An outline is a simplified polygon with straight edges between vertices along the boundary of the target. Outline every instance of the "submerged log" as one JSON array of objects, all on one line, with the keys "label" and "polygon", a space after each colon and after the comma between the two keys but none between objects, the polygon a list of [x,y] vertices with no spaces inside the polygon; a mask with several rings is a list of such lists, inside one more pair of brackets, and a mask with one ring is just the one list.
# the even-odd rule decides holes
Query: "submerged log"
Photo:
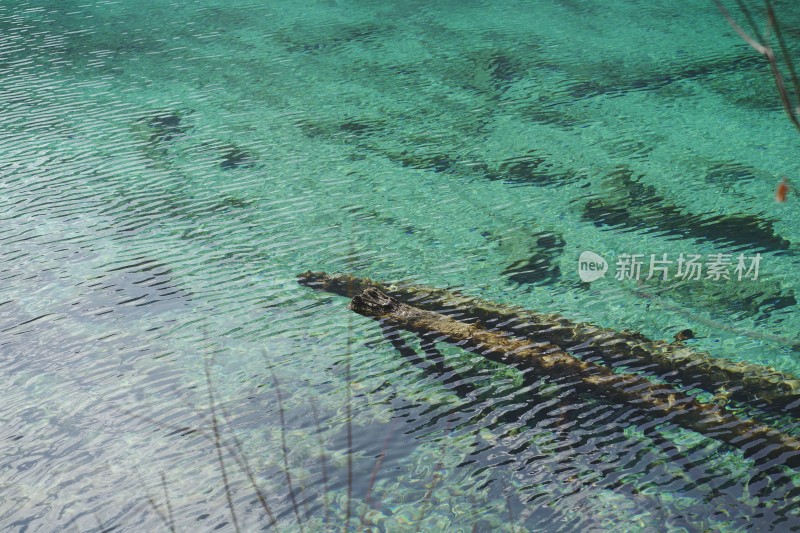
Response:
[{"label": "submerged log", "polygon": [[726,396],[746,404],[759,399],[765,404],[760,405],[800,419],[800,379],[769,367],[719,359],[679,344],[655,341],[635,332],[620,332],[584,323],[576,323],[556,314],[543,314],[512,306],[492,303],[446,290],[412,285],[386,285],[372,280],[345,275],[329,275],[325,273],[307,272],[299,275],[299,282],[304,285],[351,297],[365,288],[374,287],[401,301],[428,310],[452,309],[462,313],[462,318],[477,320],[496,329],[536,340],[545,340],[566,348],[579,345],[592,350],[592,354],[611,364],[622,360],[629,364],[638,362],[649,371],[669,380],[676,380],[689,387],[699,387],[713,393],[724,387]]},{"label": "submerged log", "polygon": [[666,385],[657,384],[640,375],[618,374],[606,367],[578,359],[550,342],[533,343],[483,328],[479,325],[464,323],[439,313],[425,310],[402,303],[373,287],[367,287],[353,298],[350,307],[358,313],[421,335],[436,335],[438,340],[447,341],[497,362],[513,365],[522,369],[531,369],[539,375],[559,380],[567,379],[575,390],[597,397],[633,406],[658,420],[673,423],[740,448],[746,456],[758,460],[776,460],[793,468],[800,468],[800,440],[752,420],[741,419],[714,404],[704,404]]}]

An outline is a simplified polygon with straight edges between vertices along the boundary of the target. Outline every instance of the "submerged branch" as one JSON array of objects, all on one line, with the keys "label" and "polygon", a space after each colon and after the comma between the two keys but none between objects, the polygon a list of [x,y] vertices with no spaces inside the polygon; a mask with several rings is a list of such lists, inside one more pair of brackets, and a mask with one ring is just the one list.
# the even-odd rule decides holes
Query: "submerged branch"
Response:
[{"label": "submerged branch", "polygon": [[641,376],[616,373],[606,367],[577,359],[549,342],[533,343],[488,330],[478,325],[470,325],[433,311],[428,311],[402,303],[370,286],[352,299],[351,309],[360,314],[421,334],[439,334],[445,340],[497,362],[533,370],[539,374],[560,380],[568,380],[577,391],[640,408],[650,416],[668,421],[740,448],[747,456],[757,459],[781,457],[783,463],[794,468],[800,467],[800,441],[756,421],[740,419],[714,404],[704,404],[668,386],[656,384]]},{"label": "submerged branch", "polygon": [[664,379],[677,381],[691,387],[700,387],[714,393],[724,387],[732,399],[749,404],[755,399],[765,403],[765,407],[800,419],[800,379],[770,367],[729,361],[696,351],[683,345],[651,340],[635,332],[620,332],[584,323],[575,323],[560,315],[539,313],[518,307],[493,303],[447,290],[406,284],[387,285],[372,280],[346,275],[330,275],[320,272],[305,272],[299,276],[299,284],[345,296],[352,297],[353,289],[360,291],[368,287],[374,287],[402,302],[427,310],[453,309],[463,319],[476,320],[496,330],[537,341],[547,341],[567,349],[576,346],[593,350],[592,354],[612,363],[619,360],[638,362]]}]

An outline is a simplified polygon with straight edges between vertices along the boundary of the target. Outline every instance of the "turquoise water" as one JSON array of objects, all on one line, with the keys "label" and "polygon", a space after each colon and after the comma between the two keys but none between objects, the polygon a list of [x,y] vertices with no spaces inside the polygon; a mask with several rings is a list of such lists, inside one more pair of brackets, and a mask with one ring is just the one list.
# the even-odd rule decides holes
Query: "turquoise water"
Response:
[{"label": "turquoise water", "polygon": [[[231,427],[282,531],[342,529],[350,500],[350,529],[384,531],[787,531],[800,529],[798,474],[776,464],[761,469],[735,449],[666,423],[646,423],[630,411],[584,398],[566,400],[547,383],[440,344],[448,370],[422,359],[418,340],[405,336],[414,353],[402,353],[387,342],[376,323],[347,311],[345,299],[300,287],[295,275],[310,269],[459,289],[468,294],[668,340],[681,328],[695,331],[691,346],[720,358],[765,364],[800,376],[797,288],[800,200],[773,201],[780,176],[798,177],[798,136],[781,111],[766,64],[731,31],[710,2],[539,1],[467,2],[251,1],[7,1],[0,5],[0,373],[4,391],[0,417],[0,525],[18,531],[159,531],[168,500],[176,530],[235,529],[214,444],[205,374],[207,360],[216,401],[230,413]],[[588,285],[578,278],[577,257],[589,249],[614,265],[622,254],[761,254],[759,279],[646,283],[605,277]],[[246,476],[231,461],[227,476],[240,529],[268,529],[270,522]],[[785,432],[800,434],[796,419],[773,421]]]}]

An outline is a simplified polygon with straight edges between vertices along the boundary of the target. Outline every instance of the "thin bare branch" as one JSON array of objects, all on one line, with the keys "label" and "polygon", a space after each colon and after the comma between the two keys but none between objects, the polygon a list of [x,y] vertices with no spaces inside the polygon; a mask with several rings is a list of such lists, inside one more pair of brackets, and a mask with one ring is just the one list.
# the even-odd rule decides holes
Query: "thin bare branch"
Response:
[{"label": "thin bare branch", "polygon": [[428,505],[432,497],[434,491],[443,477],[445,477],[441,474],[444,464],[444,460],[446,453],[446,437],[449,432],[449,425],[446,430],[440,446],[440,459],[434,467],[433,474],[430,486],[420,502],[420,513],[416,520],[417,524],[415,532],[419,533],[424,517],[428,510]]},{"label": "thin bare branch", "polygon": [[746,32],[733,18],[720,0],[714,0],[715,5],[725,18],[728,23],[740,36],[744,40],[754,49],[763,55],[767,55],[768,51],[768,47],[760,43]]},{"label": "thin bare branch", "polygon": [[508,514],[509,522],[512,528],[512,533],[516,533],[517,528],[516,527],[515,519],[513,514],[510,497],[510,489],[506,486],[505,494],[505,498],[507,510]]},{"label": "thin bare branch", "polygon": [[[736,0],[736,4],[740,11],[743,15],[757,41],[761,43],[767,43],[767,38],[761,32],[753,16],[747,6],[743,0]],[[767,26],[767,30],[769,29]]]},{"label": "thin bare branch", "polygon": [[163,524],[171,533],[175,533],[175,530],[169,519],[167,517],[159,507],[146,488],[141,476],[137,470],[136,474],[140,485],[150,506]]},{"label": "thin bare branch", "polygon": [[[796,100],[800,98],[800,80],[797,73],[790,53],[787,45],[783,37],[779,22],[774,10],[771,0],[765,0],[769,25],[773,30],[780,47],[782,56],[790,75]],[[794,114],[796,115],[796,109],[792,108]]]},{"label": "thin bare branch", "polygon": [[[714,0],[715,5],[725,18],[730,26],[753,48],[766,57],[783,107],[790,120],[797,130],[800,131],[800,120],[794,107],[782,76],[776,55],[759,32],[750,12],[741,0],[737,0],[737,5],[747,20],[756,35],[757,39],[750,36],[733,18],[720,0]],[[796,94],[800,97],[800,83],[793,64],[789,57],[788,48],[785,44],[773,9],[770,0],[764,0],[767,8],[768,25],[775,33],[784,58],[791,75]]]},{"label": "thin bare branch", "polygon": [[93,512],[93,515],[97,524],[98,530],[98,532],[103,533],[105,530],[103,526],[102,522],[96,512]]},{"label": "thin bare branch", "polygon": [[240,468],[247,477],[259,501],[262,508],[266,513],[270,520],[270,526],[277,529],[276,525],[277,521],[262,489],[258,485],[252,468],[243,451],[243,447],[240,440],[235,435],[231,421],[231,416],[225,407],[221,405],[220,407],[225,424],[232,439],[237,453],[232,455],[238,463]]},{"label": "thin bare branch", "polygon": [[[346,516],[344,524],[344,532],[349,529],[351,517],[351,510],[353,491],[353,442],[352,419],[352,392],[351,387],[352,383],[351,366],[353,329],[352,314],[348,314],[348,332],[346,344],[346,364],[345,368],[346,402],[346,421],[347,443],[347,487]],[[348,293],[355,293],[355,288],[352,284],[348,284]]]},{"label": "thin bare branch", "polygon": [[769,53],[767,56],[772,74],[776,84],[780,99],[785,111],[793,125],[800,131],[800,122],[794,110],[787,90],[778,66],[777,60],[771,49],[768,49]]},{"label": "thin bare branch", "polygon": [[205,374],[208,390],[208,396],[211,414],[212,429],[214,440],[214,445],[223,480],[226,497],[234,529],[238,533],[240,530],[233,502],[232,492],[222,451],[223,449],[222,440],[220,434],[215,402],[211,380],[210,371],[210,360],[206,358],[205,365]]},{"label": "thin bare branch", "polygon": [[162,471],[161,476],[161,481],[164,494],[165,501],[165,505],[167,510],[168,526],[171,531],[175,532],[175,523],[174,516],[169,495],[167,487],[166,478],[165,474]]},{"label": "thin bare branch", "polygon": [[[241,443],[234,433],[230,415],[223,405],[219,405],[225,423],[231,438],[235,442],[233,447],[225,442],[221,442],[227,452],[234,460],[239,468],[246,476],[260,503],[270,520],[270,526],[277,529],[277,521],[272,510],[267,501],[263,491],[256,481],[252,468],[243,452]],[[168,423],[122,408],[121,410],[131,417],[140,419],[154,426],[166,431],[170,431],[174,434],[181,434],[196,433],[211,443],[215,442],[213,434],[201,428],[186,427]]]},{"label": "thin bare branch", "polygon": [[298,526],[301,532],[304,531],[303,523],[300,514],[294,491],[291,474],[289,469],[288,458],[288,450],[286,438],[286,427],[285,414],[282,394],[277,376],[273,373],[272,377],[276,390],[276,394],[278,401],[280,425],[281,425],[281,436],[282,454],[285,472],[286,480],[293,511],[295,515]]},{"label": "thin bare branch", "polygon": [[346,421],[347,443],[347,485],[346,517],[344,524],[344,531],[348,531],[351,517],[351,506],[353,490],[353,443],[352,420],[352,409],[351,370],[349,356],[346,365]]},{"label": "thin bare branch", "polygon": [[360,522],[363,530],[365,526],[365,521],[366,515],[371,505],[371,500],[372,492],[378,474],[382,466],[384,460],[387,453],[389,444],[394,432],[396,420],[393,418],[386,436],[383,443],[381,451],[377,457],[370,478],[365,497],[366,508],[360,517]]},{"label": "thin bare branch", "polygon": [[316,401],[312,401],[311,404],[312,412],[317,432],[320,450],[320,459],[322,472],[323,486],[323,495],[324,511],[323,524],[327,525],[329,518],[329,503],[328,499],[329,483],[327,464],[327,459],[324,444],[322,437],[321,426]]}]

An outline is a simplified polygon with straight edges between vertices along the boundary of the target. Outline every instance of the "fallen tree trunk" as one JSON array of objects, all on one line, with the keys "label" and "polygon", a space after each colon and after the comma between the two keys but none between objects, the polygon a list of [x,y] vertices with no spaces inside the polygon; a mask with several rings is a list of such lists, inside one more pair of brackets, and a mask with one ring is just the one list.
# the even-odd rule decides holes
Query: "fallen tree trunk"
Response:
[{"label": "fallen tree trunk", "polygon": [[299,275],[299,282],[304,285],[351,297],[367,287],[374,287],[405,303],[411,303],[420,308],[430,310],[452,309],[464,314],[463,318],[475,319],[495,329],[537,340],[545,340],[566,348],[579,345],[592,350],[592,354],[610,365],[622,361],[629,365],[638,362],[643,368],[665,379],[678,381],[686,386],[702,388],[712,393],[723,387],[729,397],[747,404],[759,399],[763,402],[762,406],[800,419],[800,379],[769,367],[714,358],[708,354],[695,351],[683,345],[651,340],[636,332],[620,332],[584,323],[575,323],[559,315],[538,313],[517,307],[498,304],[440,289],[410,285],[386,285],[372,280],[345,275],[329,275],[325,273],[307,272]]},{"label": "fallen tree trunk", "polygon": [[350,308],[358,313],[422,335],[438,335],[437,340],[445,340],[498,362],[532,370],[540,375],[558,379],[567,378],[576,391],[636,407],[651,416],[664,422],[674,423],[737,447],[754,460],[779,459],[781,463],[794,468],[800,467],[800,440],[754,421],[741,419],[714,404],[704,404],[668,386],[654,383],[640,375],[618,374],[606,367],[577,359],[550,342],[531,343],[474,325],[467,324],[436,312],[423,310],[400,302],[373,287],[368,287],[352,299]]}]

